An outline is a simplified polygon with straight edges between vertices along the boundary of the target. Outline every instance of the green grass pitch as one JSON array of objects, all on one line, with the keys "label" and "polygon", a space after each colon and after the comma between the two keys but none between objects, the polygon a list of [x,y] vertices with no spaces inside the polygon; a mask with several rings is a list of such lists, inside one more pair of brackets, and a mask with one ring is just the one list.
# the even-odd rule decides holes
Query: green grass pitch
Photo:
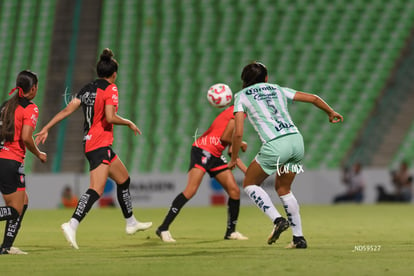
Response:
[{"label": "green grass pitch", "polygon": [[[186,275],[414,275],[414,205],[352,205],[322,206],[306,205],[301,207],[303,229],[308,242],[308,249],[298,250],[283,248],[291,241],[291,229],[285,231],[275,245],[268,246],[266,241],[272,227],[271,221],[254,206],[242,206],[237,229],[250,238],[246,241],[228,241],[223,239],[226,219],[226,207],[185,207],[170,228],[173,237],[177,240],[177,244],[166,244],[161,242],[154,232],[164,217],[168,208],[146,209],[135,208],[135,214],[138,219],[145,221],[153,221],[154,225],[150,230],[130,236],[125,234],[125,225],[120,209],[93,209],[79,227],[76,239],[81,250],[74,250],[66,242],[60,230],[60,224],[68,220],[73,210],[28,210],[15,246],[27,251],[29,255],[0,255],[0,275]],[[4,229],[4,221],[0,225]]]}]

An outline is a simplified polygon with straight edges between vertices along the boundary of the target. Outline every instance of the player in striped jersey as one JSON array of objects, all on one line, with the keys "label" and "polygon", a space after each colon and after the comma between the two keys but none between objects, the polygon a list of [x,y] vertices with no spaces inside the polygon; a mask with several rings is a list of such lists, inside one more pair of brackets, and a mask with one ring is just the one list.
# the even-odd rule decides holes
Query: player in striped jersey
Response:
[{"label": "player in striped jersey", "polygon": [[[257,132],[263,144],[259,152],[248,168],[243,183],[244,190],[253,201],[274,223],[274,228],[268,239],[268,244],[274,243],[279,237],[281,233],[291,226],[293,234],[293,239],[288,248],[307,248],[307,243],[303,235],[298,203],[291,190],[291,186],[296,174],[303,171],[301,163],[304,155],[304,148],[302,136],[290,117],[287,106],[288,101],[297,101],[311,103],[327,113],[330,123],[343,122],[343,117],[319,97],[315,95],[297,91],[274,84],[268,83],[267,67],[258,62],[254,62],[244,67],[241,77],[243,84],[243,89],[235,95],[234,109],[235,117],[235,132],[233,136],[233,151],[232,158],[228,165],[231,169],[235,167],[243,135],[244,119],[246,114],[254,128]],[[283,204],[289,221],[282,217],[273,204],[269,196],[259,185],[272,173],[277,173],[275,184],[275,189]]]}]

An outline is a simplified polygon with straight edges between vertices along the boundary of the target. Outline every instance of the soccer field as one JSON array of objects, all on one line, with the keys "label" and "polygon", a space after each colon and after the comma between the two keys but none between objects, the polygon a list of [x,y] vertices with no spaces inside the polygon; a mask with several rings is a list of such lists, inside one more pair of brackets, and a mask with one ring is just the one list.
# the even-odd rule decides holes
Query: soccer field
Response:
[{"label": "soccer field", "polygon": [[223,239],[226,219],[226,207],[185,207],[170,228],[173,237],[177,240],[177,244],[166,244],[161,242],[154,232],[165,215],[166,209],[135,209],[136,218],[145,221],[153,221],[153,228],[146,232],[140,232],[130,236],[125,234],[125,226],[120,209],[93,209],[80,226],[77,235],[77,239],[80,250],[74,250],[67,244],[60,230],[60,224],[69,219],[72,210],[28,210],[15,246],[27,251],[29,255],[6,255],[0,256],[1,275],[414,275],[414,234],[413,205],[352,205],[320,206],[308,205],[301,208],[304,232],[308,242],[308,249],[303,250],[283,248],[291,241],[291,230],[285,231],[275,245],[267,245],[266,240],[272,226],[268,218],[254,206],[241,208],[238,226],[238,230],[250,238],[246,241],[229,241]]}]

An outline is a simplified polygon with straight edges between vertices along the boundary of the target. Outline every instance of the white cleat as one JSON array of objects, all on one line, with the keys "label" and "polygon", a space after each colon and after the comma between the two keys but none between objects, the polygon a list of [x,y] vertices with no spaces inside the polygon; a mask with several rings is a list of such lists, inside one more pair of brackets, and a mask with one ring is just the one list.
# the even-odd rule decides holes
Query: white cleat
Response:
[{"label": "white cleat", "polygon": [[152,226],[152,222],[137,222],[136,224],[132,225],[127,225],[126,228],[126,233],[130,235],[131,235],[139,231],[143,231],[148,229]]},{"label": "white cleat", "polygon": [[172,238],[171,233],[167,230],[168,231],[163,231],[157,230],[156,232],[157,236],[159,236],[162,241],[168,243],[175,243],[176,241],[176,240]]},{"label": "white cleat", "polygon": [[9,248],[11,249],[6,250],[7,252],[7,254],[14,255],[27,255],[28,253],[19,249],[20,248],[14,247]]},{"label": "white cleat", "polygon": [[73,248],[78,249],[80,249],[79,248],[76,241],[76,231],[72,228],[68,222],[67,223],[63,223],[61,226],[61,228],[66,239]]},{"label": "white cleat", "polygon": [[225,239],[232,240],[248,240],[248,237],[245,236],[239,232],[232,232],[229,236],[225,237]]}]

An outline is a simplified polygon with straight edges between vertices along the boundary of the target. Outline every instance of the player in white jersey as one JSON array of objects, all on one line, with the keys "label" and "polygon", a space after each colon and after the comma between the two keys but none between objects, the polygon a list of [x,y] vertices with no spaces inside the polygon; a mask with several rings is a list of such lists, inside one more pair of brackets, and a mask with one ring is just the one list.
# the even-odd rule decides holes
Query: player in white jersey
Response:
[{"label": "player in white jersey", "polygon": [[[311,103],[326,112],[331,123],[343,122],[343,117],[332,109],[329,105],[316,95],[306,93],[268,83],[267,67],[258,62],[254,62],[244,67],[241,77],[243,84],[243,89],[235,95],[234,109],[235,117],[235,131],[233,137],[233,150],[231,161],[227,164],[231,168],[235,167],[243,135],[245,113],[258,133],[263,144],[259,152],[248,168],[243,183],[244,190],[257,206],[271,219],[274,224],[273,230],[268,239],[268,245],[276,242],[282,232],[291,226],[294,240],[287,247],[292,248],[307,248],[307,243],[303,235],[298,203],[291,190],[291,186],[296,174],[303,171],[301,163],[304,155],[304,148],[302,136],[290,117],[287,106],[288,101],[298,101]],[[273,204],[269,196],[260,186],[267,177],[276,172],[275,189],[283,204],[288,220],[282,217]]]}]

